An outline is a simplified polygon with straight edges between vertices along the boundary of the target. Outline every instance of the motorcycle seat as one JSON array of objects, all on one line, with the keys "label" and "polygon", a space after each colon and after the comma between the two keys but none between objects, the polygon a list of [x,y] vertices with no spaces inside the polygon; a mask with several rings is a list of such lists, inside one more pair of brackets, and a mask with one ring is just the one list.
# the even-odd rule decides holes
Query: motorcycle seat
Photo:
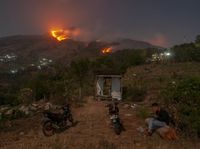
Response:
[{"label": "motorcycle seat", "polygon": [[50,112],[44,112],[44,113],[47,117],[53,121],[62,121],[64,118],[63,114]]}]

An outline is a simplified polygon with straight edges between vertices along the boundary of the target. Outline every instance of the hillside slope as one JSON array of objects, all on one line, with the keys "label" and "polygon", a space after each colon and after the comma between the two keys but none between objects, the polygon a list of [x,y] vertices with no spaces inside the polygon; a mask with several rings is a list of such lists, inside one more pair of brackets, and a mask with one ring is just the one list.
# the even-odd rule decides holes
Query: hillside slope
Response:
[{"label": "hillside slope", "polygon": [[142,65],[134,67],[128,69],[124,76],[123,80],[124,86],[135,86],[139,88],[143,88],[147,91],[145,99],[148,101],[152,99],[155,100],[159,100],[160,92],[170,83],[176,83],[176,80],[179,80],[186,77],[191,77],[200,76],[200,63],[190,62],[186,62],[184,63],[172,63],[164,64],[166,63],[160,64],[152,64]]},{"label": "hillside slope", "polygon": [[82,54],[84,55],[91,56],[92,53],[93,55],[95,50],[97,56],[98,55],[102,47],[113,45],[117,50],[128,49],[140,49],[149,48],[153,48],[157,47],[145,42],[128,39],[125,39],[117,41],[112,43],[104,42],[98,42],[94,41],[88,42],[84,42],[72,40],[66,40],[59,42],[52,38],[48,35],[21,35],[19,36],[13,36],[0,38],[0,56],[5,54],[14,53],[19,56],[26,58],[27,57],[31,58],[38,57],[45,57],[49,58],[56,59],[66,56],[71,57],[78,55],[81,56]]}]

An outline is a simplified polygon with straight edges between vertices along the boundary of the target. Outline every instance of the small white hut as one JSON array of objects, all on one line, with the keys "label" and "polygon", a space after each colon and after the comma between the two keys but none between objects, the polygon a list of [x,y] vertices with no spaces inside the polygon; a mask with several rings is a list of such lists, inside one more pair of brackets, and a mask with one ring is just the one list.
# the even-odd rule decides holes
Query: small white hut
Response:
[{"label": "small white hut", "polygon": [[114,99],[121,100],[122,98],[122,84],[121,77],[122,79],[121,75],[96,75],[96,98],[99,99]]}]

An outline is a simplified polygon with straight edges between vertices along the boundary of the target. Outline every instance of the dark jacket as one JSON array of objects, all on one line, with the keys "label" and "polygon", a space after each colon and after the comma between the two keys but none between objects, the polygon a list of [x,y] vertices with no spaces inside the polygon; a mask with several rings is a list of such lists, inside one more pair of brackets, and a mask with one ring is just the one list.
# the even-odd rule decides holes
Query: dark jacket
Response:
[{"label": "dark jacket", "polygon": [[156,117],[157,115],[156,119],[162,122],[165,122],[168,126],[170,121],[170,117],[168,113],[168,112],[162,109],[159,109],[161,110],[156,112]]}]

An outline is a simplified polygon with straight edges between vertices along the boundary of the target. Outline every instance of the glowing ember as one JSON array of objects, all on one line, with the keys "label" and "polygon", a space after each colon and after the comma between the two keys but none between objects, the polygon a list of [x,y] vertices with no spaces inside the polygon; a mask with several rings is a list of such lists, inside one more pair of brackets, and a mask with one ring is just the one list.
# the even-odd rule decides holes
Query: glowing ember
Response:
[{"label": "glowing ember", "polygon": [[60,41],[64,40],[69,39],[69,34],[68,36],[69,32],[68,30],[64,30],[60,29],[58,30],[53,30],[51,31],[51,35],[59,41]]},{"label": "glowing ember", "polygon": [[107,47],[109,48],[104,48],[102,51],[103,54],[111,53],[112,51],[112,47]]}]

